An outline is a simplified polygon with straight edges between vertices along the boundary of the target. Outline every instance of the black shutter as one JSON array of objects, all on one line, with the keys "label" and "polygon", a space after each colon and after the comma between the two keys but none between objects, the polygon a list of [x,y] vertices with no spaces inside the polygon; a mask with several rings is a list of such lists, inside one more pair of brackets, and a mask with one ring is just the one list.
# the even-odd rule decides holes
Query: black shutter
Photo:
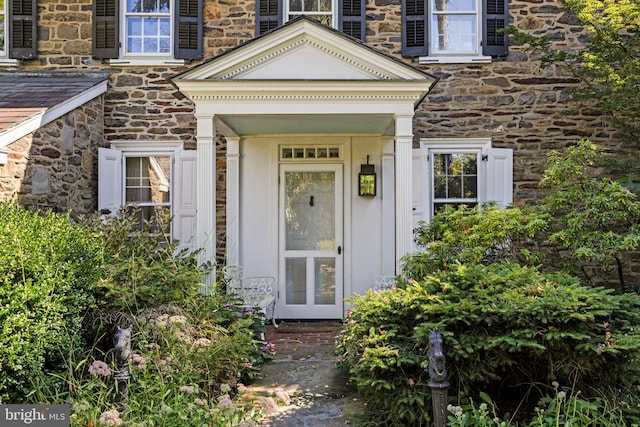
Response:
[{"label": "black shutter", "polygon": [[9,0],[8,28],[9,40],[9,57],[13,59],[29,59],[36,58],[37,54],[37,7],[36,0]]},{"label": "black shutter", "polygon": [[365,41],[366,32],[365,21],[366,16],[365,9],[365,0],[340,0],[339,5],[339,27],[341,31],[355,38]]},{"label": "black shutter", "polygon": [[177,16],[175,23],[174,58],[179,59],[198,59],[202,58],[203,24],[202,17],[203,4],[202,0],[176,0],[175,5]]},{"label": "black shutter", "polygon": [[428,26],[426,8],[426,0],[402,0],[402,54],[407,57],[428,55]]},{"label": "black shutter", "polygon": [[93,38],[92,49],[94,58],[111,59],[119,58],[119,19],[118,6],[119,0],[94,0],[93,21]]},{"label": "black shutter", "polygon": [[506,28],[509,24],[508,0],[483,0],[483,36],[482,40],[483,54],[489,56],[502,56],[508,54],[508,36],[498,30]]},{"label": "black shutter", "polygon": [[281,3],[282,0],[256,0],[256,35],[263,34],[281,25],[282,25],[282,19],[280,11],[282,10]]}]

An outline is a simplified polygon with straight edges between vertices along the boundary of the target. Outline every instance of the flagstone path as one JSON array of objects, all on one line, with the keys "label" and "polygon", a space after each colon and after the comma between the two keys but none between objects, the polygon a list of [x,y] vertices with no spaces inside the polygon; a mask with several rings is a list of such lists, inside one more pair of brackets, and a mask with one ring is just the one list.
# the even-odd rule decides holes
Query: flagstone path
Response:
[{"label": "flagstone path", "polygon": [[275,344],[276,354],[274,359],[263,365],[261,378],[248,387],[248,391],[258,400],[273,399],[278,405],[263,404],[261,408],[273,411],[264,420],[262,425],[272,427],[333,427],[349,425],[357,426],[362,424],[364,412],[364,403],[348,380],[347,374],[335,368],[337,357],[332,355],[334,341],[341,324],[337,322],[282,322],[279,329],[267,325],[266,340]]}]

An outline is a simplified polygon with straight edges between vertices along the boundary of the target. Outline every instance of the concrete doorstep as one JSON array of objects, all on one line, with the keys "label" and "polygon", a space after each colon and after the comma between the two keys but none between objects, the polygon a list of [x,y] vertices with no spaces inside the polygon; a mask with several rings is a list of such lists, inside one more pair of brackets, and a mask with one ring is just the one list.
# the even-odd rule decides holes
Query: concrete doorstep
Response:
[{"label": "concrete doorstep", "polygon": [[341,324],[337,322],[302,322],[288,323],[282,322],[278,330],[268,325],[266,335],[267,341],[275,344],[276,357],[261,367],[261,377],[248,387],[247,392],[258,402],[266,416],[261,425],[273,427],[304,427],[308,426],[329,427],[351,425],[361,425],[364,415],[365,405],[353,386],[349,383],[347,374],[337,369],[335,365],[337,358],[332,355],[334,341]]}]

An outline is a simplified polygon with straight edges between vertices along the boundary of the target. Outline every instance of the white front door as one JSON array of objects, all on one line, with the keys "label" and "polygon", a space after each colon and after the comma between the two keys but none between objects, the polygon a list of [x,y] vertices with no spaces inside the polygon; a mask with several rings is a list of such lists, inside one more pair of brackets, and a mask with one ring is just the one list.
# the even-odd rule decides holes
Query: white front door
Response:
[{"label": "white front door", "polygon": [[342,164],[287,164],[280,167],[280,248],[278,317],[286,319],[340,319],[343,315],[343,264],[342,247],[343,219]]}]

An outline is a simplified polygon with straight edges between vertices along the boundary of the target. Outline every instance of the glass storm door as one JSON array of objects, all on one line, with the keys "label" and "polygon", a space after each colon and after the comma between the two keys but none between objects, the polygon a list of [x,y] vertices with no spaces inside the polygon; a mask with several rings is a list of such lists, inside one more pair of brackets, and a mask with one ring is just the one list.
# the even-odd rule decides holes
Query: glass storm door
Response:
[{"label": "glass storm door", "polygon": [[342,165],[338,164],[327,165],[308,164],[304,165],[282,165],[280,179],[280,284],[278,317],[287,319],[339,319],[343,317],[342,254]]}]

